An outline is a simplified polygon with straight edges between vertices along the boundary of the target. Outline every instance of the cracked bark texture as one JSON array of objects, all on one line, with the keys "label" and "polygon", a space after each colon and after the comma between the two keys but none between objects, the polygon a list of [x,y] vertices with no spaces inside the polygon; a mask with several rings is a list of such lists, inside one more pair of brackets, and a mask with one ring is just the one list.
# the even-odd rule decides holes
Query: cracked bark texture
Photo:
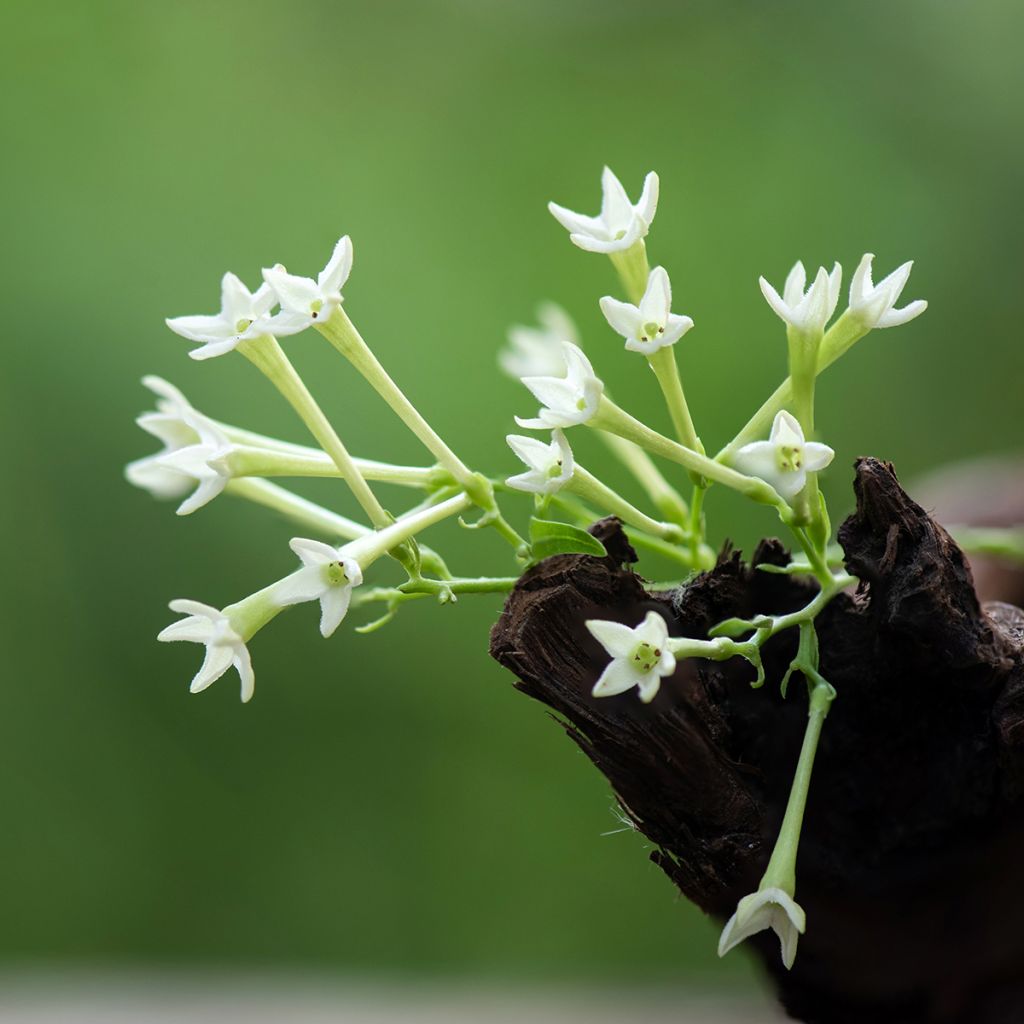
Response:
[{"label": "cracked bark texture", "polygon": [[[1024,612],[1008,604],[978,602],[967,562],[947,533],[904,493],[890,465],[862,458],[856,465],[857,510],[838,531],[848,567],[862,582],[857,592],[839,595],[818,618],[822,672],[839,690],[819,747],[797,866],[797,898],[807,912],[808,925],[792,972],[781,967],[776,936],[764,932],[747,943],[771,974],[782,1003],[795,1019],[821,1023],[1016,1024],[1024,1020],[1024,802]],[[522,576],[492,633],[491,654],[517,676],[517,688],[554,710],[568,735],[606,776],[633,824],[657,847],[651,857],[687,897],[723,924],[741,897],[757,888],[780,824],[806,721],[806,690],[796,678],[785,701],[776,686],[795,650],[796,635],[777,636],[763,650],[769,683],[752,691],[753,670],[743,661],[683,660],[650,706],[630,694],[596,700],[589,693],[608,658],[583,625],[591,617],[636,624],[649,608],[662,613],[673,635],[702,638],[722,618],[799,609],[815,591],[808,581],[756,571],[758,563],[784,564],[789,558],[779,541],[762,542],[748,565],[726,551],[715,568],[674,592],[650,593],[630,567],[637,560],[614,518],[592,527],[608,548],[608,558],[568,555],[547,559]]]}]

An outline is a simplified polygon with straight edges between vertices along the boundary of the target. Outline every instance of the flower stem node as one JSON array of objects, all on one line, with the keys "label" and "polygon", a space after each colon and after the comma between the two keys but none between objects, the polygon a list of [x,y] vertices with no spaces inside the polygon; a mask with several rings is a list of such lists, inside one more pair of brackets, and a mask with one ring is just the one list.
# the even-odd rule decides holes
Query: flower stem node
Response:
[{"label": "flower stem node", "polygon": [[736,910],[723,929],[718,946],[718,955],[722,957],[736,946],[751,936],[769,928],[773,929],[779,938],[783,965],[790,970],[795,960],[799,936],[805,932],[806,918],[803,910],[790,893],[781,888],[767,887],[744,897],[739,902]]},{"label": "flower stem node", "polygon": [[646,175],[641,196],[636,205],[631,202],[620,181],[609,168],[605,167],[602,174],[602,202],[600,214],[595,217],[579,214],[552,202],[548,204],[549,211],[570,234],[570,240],[581,249],[592,252],[610,254],[627,250],[646,236],[656,213],[659,190],[659,177],[654,171]]},{"label": "flower stem node", "polygon": [[741,471],[766,481],[784,498],[791,500],[802,491],[807,481],[807,474],[827,468],[834,457],[834,451],[824,444],[806,441],[800,424],[789,412],[782,410],[775,416],[769,441],[756,441],[743,446],[735,454],[734,463]]},{"label": "flower stem node", "polygon": [[671,313],[671,285],[667,272],[661,267],[656,267],[650,273],[643,296],[637,306],[606,296],[600,300],[601,310],[612,329],[625,339],[625,349],[649,356],[659,349],[672,345],[694,326],[691,317]]},{"label": "flower stem node", "polygon": [[592,689],[592,696],[601,697],[617,695],[636,687],[642,702],[649,703],[658,694],[661,679],[674,673],[676,666],[676,658],[669,649],[669,638],[667,625],[661,615],[651,610],[638,626],[631,628],[616,622],[601,620],[587,620],[586,627],[612,658]]},{"label": "flower stem node", "polygon": [[597,377],[589,360],[579,347],[569,342],[563,342],[562,348],[566,369],[565,377],[544,376],[524,377],[522,382],[542,405],[535,419],[516,418],[517,425],[529,429],[545,429],[562,428],[585,423],[596,414],[604,388],[602,381]]}]

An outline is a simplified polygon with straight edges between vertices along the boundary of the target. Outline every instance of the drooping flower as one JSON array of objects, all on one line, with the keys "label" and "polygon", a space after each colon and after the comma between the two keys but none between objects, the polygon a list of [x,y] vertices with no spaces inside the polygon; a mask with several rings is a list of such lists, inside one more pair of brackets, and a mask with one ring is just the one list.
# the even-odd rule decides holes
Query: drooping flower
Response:
[{"label": "drooping flower", "polygon": [[851,279],[849,298],[850,311],[858,317],[868,329],[889,327],[903,324],[922,314],[928,306],[926,300],[916,300],[899,310],[894,308],[907,282],[913,265],[913,261],[905,262],[876,285],[872,284],[872,268],[873,254],[866,252]]},{"label": "drooping flower", "polygon": [[562,349],[566,372],[565,377],[545,376],[533,376],[523,377],[522,382],[542,405],[537,417],[533,419],[516,418],[517,425],[529,429],[545,429],[560,428],[584,423],[596,413],[603,391],[603,384],[595,374],[592,365],[579,347],[569,342],[562,342]]},{"label": "drooping flower", "polygon": [[639,352],[649,356],[659,349],[673,344],[693,327],[693,320],[686,316],[671,313],[671,286],[668,274],[662,267],[656,267],[650,273],[645,292],[638,307],[606,295],[600,301],[600,306],[610,326],[626,340],[626,350]]},{"label": "drooping flower", "polygon": [[234,447],[227,435],[211,419],[193,410],[181,414],[182,429],[190,429],[196,438],[192,443],[169,450],[152,457],[152,466],[159,471],[177,474],[187,485],[194,482],[197,486],[193,492],[176,510],[178,515],[187,515],[206,505],[223,491],[231,477],[226,458]]},{"label": "drooping flower", "polygon": [[221,309],[217,315],[186,316],[167,319],[166,323],[176,333],[190,340],[202,343],[201,347],[188,352],[193,359],[202,360],[230,352],[242,341],[259,336],[272,333],[270,311],[278,301],[273,290],[265,284],[252,294],[237,276],[229,272],[222,278]]},{"label": "drooping flower", "polygon": [[815,472],[825,468],[831,463],[835,453],[829,446],[816,442],[806,442],[799,422],[784,409],[775,416],[769,441],[757,441],[745,445],[736,452],[734,463],[736,468],[749,475],[758,477],[771,484],[780,495],[787,499],[793,498],[804,488],[808,471]]},{"label": "drooping flower", "polygon": [[737,945],[756,933],[771,928],[779,938],[783,964],[789,970],[794,963],[799,936],[805,932],[806,920],[804,911],[788,892],[780,888],[770,887],[748,895],[740,900],[736,910],[723,929],[718,946],[718,955],[723,956]]},{"label": "drooping flower", "polygon": [[232,624],[228,616],[214,607],[195,601],[180,599],[170,602],[170,609],[187,617],[166,627],[156,638],[161,641],[190,641],[204,644],[206,649],[202,666],[190,684],[190,692],[195,693],[203,691],[233,666],[238,672],[241,682],[241,700],[246,703],[254,693],[254,676],[249,653],[245,641]]},{"label": "drooping flower", "polygon": [[337,548],[320,541],[294,537],[290,542],[290,547],[301,560],[303,567],[273,587],[273,600],[282,607],[314,600],[320,601],[321,613],[320,632],[326,638],[332,635],[346,615],[351,599],[352,590],[363,582],[363,574],[359,562],[347,554],[345,547]]},{"label": "drooping flower", "polygon": [[831,274],[821,267],[810,287],[806,289],[806,272],[802,261],[797,261],[787,276],[781,298],[772,285],[763,276],[759,279],[761,290],[772,309],[785,322],[798,330],[809,333],[820,333],[834,314],[838,301],[841,284],[842,270],[839,264],[835,263]]},{"label": "drooping flower", "polygon": [[273,320],[273,334],[281,336],[295,334],[314,324],[327,321],[343,300],[341,289],[345,284],[352,270],[353,250],[351,239],[347,235],[338,240],[327,264],[315,279],[289,274],[281,264],[263,270],[264,281],[273,291],[281,305],[281,311]]},{"label": "drooping flower", "polygon": [[646,236],[656,213],[660,180],[654,171],[646,175],[641,196],[636,205],[632,204],[620,181],[609,168],[605,166],[602,176],[602,203],[600,215],[594,217],[578,214],[552,202],[548,204],[549,211],[570,233],[570,240],[579,247],[587,251],[607,254],[626,250]]},{"label": "drooping flower", "polygon": [[675,672],[676,660],[669,648],[669,638],[667,626],[661,615],[654,611],[649,611],[641,623],[633,628],[612,621],[588,620],[585,625],[612,658],[593,688],[592,694],[597,697],[617,695],[637,686],[641,701],[648,703],[654,699],[660,687],[660,679]]},{"label": "drooping flower", "polygon": [[550,495],[562,489],[573,476],[574,468],[573,454],[563,432],[557,428],[552,431],[552,440],[549,445],[535,438],[518,435],[508,435],[506,441],[513,451],[528,468],[526,472],[507,478],[506,484],[515,489],[543,495]]},{"label": "drooping flower", "polygon": [[564,309],[554,303],[548,302],[538,307],[537,313],[538,327],[515,325],[508,330],[509,346],[499,353],[499,364],[505,373],[517,379],[527,376],[555,376],[565,367],[562,349],[563,340],[579,345],[578,332],[574,323]]}]

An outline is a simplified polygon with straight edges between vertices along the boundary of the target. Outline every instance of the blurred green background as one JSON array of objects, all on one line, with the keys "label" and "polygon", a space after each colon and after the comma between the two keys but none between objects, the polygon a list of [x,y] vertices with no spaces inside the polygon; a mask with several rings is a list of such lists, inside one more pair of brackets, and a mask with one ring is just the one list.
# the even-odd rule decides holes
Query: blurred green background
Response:
[{"label": "blurred green background", "polygon": [[[959,456],[1019,447],[1024,350],[1019,343],[1022,9],[1018,2],[581,2],[204,3],[16,2],[5,4],[2,58],[5,346],[1,415],[5,439],[3,685],[0,689],[0,956],[6,962],[261,964],[514,978],[726,982],[749,970],[740,956],[717,962],[714,926],[676,898],[637,837],[617,830],[608,788],[540,708],[518,695],[485,652],[498,600],[466,598],[455,608],[414,605],[383,633],[320,640],[310,606],[283,617],[254,641],[257,698],[242,708],[233,674],[197,698],[186,691],[200,651],[155,642],[174,596],[225,604],[292,568],[288,525],[224,497],[186,520],[124,484],[121,466],[155,447],[131,422],[151,401],[137,381],[146,372],[170,378],[206,413],[303,442],[291,413],[241,357],[193,363],[162,317],[217,309],[219,276],[229,267],[254,284],[260,267],[279,260],[303,274],[319,270],[340,233],[352,234],[357,254],[346,306],[385,363],[464,460],[495,473],[514,469],[502,436],[537,405],[494,365],[507,324],[530,321],[538,300],[557,299],[578,319],[596,365],[626,408],[666,424],[652,381],[603,325],[596,299],[614,288],[608,261],[575,250],[544,208],[550,198],[587,213],[598,208],[600,166],[609,162],[635,196],[647,169],[660,171],[663,198],[648,246],[672,274],[678,308],[698,323],[679,350],[698,427],[710,446],[723,444],[784,373],[783,331],[756,288],[761,272],[779,285],[795,258],[853,268],[864,250],[876,251],[878,272],[917,259],[905,299],[927,297],[930,311],[908,327],[874,334],[820,384],[819,427],[839,454],[826,483],[836,518],[849,507],[850,462],[862,452],[893,459],[904,477]],[[314,333],[287,346],[356,454],[416,462],[421,454],[380,403]],[[434,535],[457,570],[508,571],[500,541],[447,528]],[[708,507],[712,535],[748,544],[772,521],[716,493]],[[327,483],[304,491],[351,513],[343,487]],[[598,470],[602,451],[579,439],[581,458]]]}]

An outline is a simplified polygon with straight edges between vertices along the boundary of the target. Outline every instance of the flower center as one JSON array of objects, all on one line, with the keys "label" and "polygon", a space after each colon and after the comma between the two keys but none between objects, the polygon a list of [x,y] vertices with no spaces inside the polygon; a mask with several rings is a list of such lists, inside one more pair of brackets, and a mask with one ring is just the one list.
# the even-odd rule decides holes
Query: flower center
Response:
[{"label": "flower center", "polygon": [[799,471],[802,467],[802,446],[796,445],[780,445],[776,451],[776,462],[779,470],[785,472],[794,472]]},{"label": "flower center", "polygon": [[348,577],[341,562],[332,562],[325,566],[325,576],[328,583],[333,586],[338,586],[348,584]]},{"label": "flower center", "polygon": [[240,334],[244,333],[251,325],[253,321],[251,319],[241,318],[235,323],[236,332]]},{"label": "flower center", "polygon": [[662,653],[661,649],[655,647],[648,642],[642,640],[634,649],[630,661],[633,666],[643,672],[648,673],[655,669],[661,659]]},{"label": "flower center", "polygon": [[642,328],[643,334],[639,340],[643,342],[646,342],[660,334],[664,334],[664,327],[653,321],[644,324]]},{"label": "flower center", "polygon": [[310,307],[312,319],[317,319],[323,308],[323,300],[318,298],[318,299],[313,300]]}]

